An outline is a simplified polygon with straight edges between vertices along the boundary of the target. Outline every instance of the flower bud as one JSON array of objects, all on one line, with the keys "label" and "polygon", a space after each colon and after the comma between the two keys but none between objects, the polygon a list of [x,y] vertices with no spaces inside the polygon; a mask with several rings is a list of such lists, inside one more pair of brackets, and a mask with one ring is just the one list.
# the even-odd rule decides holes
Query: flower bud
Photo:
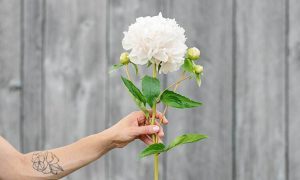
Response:
[{"label": "flower bud", "polygon": [[187,51],[187,58],[192,59],[190,60],[195,60],[199,59],[200,55],[200,50],[198,48],[194,47],[193,48],[189,48]]},{"label": "flower bud", "polygon": [[194,68],[195,73],[198,74],[202,73],[203,71],[203,66],[199,65],[195,65]]},{"label": "flower bud", "polygon": [[130,60],[128,56],[129,55],[128,52],[123,52],[120,56],[120,63],[125,65],[129,63]]}]

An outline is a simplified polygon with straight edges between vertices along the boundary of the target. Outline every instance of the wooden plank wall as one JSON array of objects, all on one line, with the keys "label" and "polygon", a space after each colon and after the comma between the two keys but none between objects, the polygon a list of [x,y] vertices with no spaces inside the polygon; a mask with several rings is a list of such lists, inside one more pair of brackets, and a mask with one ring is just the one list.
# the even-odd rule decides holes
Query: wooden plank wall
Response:
[{"label": "wooden plank wall", "polygon": [[[198,46],[202,52],[201,64],[206,68],[201,90],[192,82],[187,83],[178,91],[204,102],[204,106],[198,109],[182,110],[170,109],[167,116],[171,123],[166,128],[166,142],[183,133],[196,132],[208,134],[210,138],[201,143],[184,146],[161,156],[161,180],[253,180],[300,180],[300,136],[298,132],[300,127],[300,8],[300,0],[222,0],[192,0],[188,1],[172,0],[85,0],[1,0],[0,5],[0,134],[10,142],[19,150],[25,153],[31,151],[58,147],[75,141],[80,138],[100,131],[114,124],[121,118],[136,108],[120,81],[119,72],[110,76],[107,72],[111,64],[116,63],[122,50],[121,42],[123,33],[138,16],[155,15],[162,11],[164,16],[174,17],[186,31],[188,46]],[[69,176],[65,179],[86,179],[129,180],[152,179],[152,158],[139,159],[136,154],[145,146],[140,142],[136,142],[123,149],[115,149],[105,157]],[[174,81],[178,73],[162,79],[164,86]],[[149,72],[145,68],[141,72]]]},{"label": "wooden plank wall", "polygon": [[[185,110],[170,109],[168,116],[170,120],[170,124],[168,128],[168,140],[174,139],[178,135],[186,133],[206,133],[210,138],[201,143],[190,145],[176,149],[170,152],[167,157],[167,178],[170,179],[231,179],[232,177],[232,11],[232,0],[216,1],[199,1],[197,0],[189,1],[189,6],[185,7],[186,1],[177,0],[173,2],[171,9],[171,15],[185,28],[187,37],[187,45],[199,47],[202,51],[202,57],[199,63],[204,65],[205,69],[202,87],[199,89],[195,82],[186,83],[178,88],[178,91],[194,99],[200,99],[204,104],[201,108]],[[174,82],[177,77],[168,79],[169,83]]]},{"label": "wooden plank wall", "polygon": [[12,1],[0,1],[0,69],[0,129],[1,135],[8,139],[16,148],[21,149],[21,125],[22,123],[20,118],[21,116],[21,94],[20,90],[21,86],[21,42],[21,0],[14,0]]},{"label": "wooden plank wall", "polygon": [[286,98],[288,98],[287,108],[289,121],[288,128],[289,137],[288,141],[289,165],[289,179],[300,179],[300,150],[299,152],[300,144],[300,135],[299,131],[300,123],[300,85],[299,81],[300,77],[300,25],[299,21],[300,13],[300,5],[299,1],[295,0],[290,0],[287,5],[287,9],[289,13],[287,15],[287,25],[288,29],[287,34],[287,43],[288,45],[287,50],[288,57],[287,70],[287,88],[288,90]]},{"label": "wooden plank wall", "polygon": [[[44,105],[45,131],[45,148],[57,147],[69,143],[73,142],[84,136],[95,133],[104,129],[106,124],[104,119],[105,109],[105,98],[106,90],[105,85],[107,76],[106,69],[106,42],[106,31],[105,27],[106,21],[106,1],[72,1],[74,0],[62,1],[58,0],[56,1],[45,1],[44,7],[45,9],[44,36],[45,40],[44,45]],[[105,165],[105,159],[103,158],[90,166],[71,175],[69,179],[105,179],[106,172]]]},{"label": "wooden plank wall", "polygon": [[286,178],[285,143],[285,75],[286,47],[285,40],[286,36],[285,31],[285,4],[284,0],[272,1],[273,0],[255,1],[239,0],[236,4],[236,15],[235,19],[236,37],[236,105],[235,111],[236,117],[235,142],[236,152],[236,179],[250,180],[255,179],[259,180],[272,179],[280,180]]}]

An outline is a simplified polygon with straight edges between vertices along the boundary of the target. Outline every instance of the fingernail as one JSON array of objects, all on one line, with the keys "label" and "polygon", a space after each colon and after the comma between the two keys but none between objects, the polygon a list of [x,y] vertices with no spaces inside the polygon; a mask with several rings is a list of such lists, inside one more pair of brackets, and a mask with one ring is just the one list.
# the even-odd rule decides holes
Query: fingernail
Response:
[{"label": "fingernail", "polygon": [[153,129],[153,131],[158,132],[159,131],[159,127],[158,126],[154,126]]}]

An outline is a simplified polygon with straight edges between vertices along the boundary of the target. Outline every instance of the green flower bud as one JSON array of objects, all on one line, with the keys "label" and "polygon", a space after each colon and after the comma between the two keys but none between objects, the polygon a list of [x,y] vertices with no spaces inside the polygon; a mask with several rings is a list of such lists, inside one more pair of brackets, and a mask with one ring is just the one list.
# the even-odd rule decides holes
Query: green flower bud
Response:
[{"label": "green flower bud", "polygon": [[187,58],[192,59],[190,60],[195,60],[199,59],[200,55],[200,50],[198,48],[194,47],[193,48],[189,48],[187,51]]},{"label": "green flower bud", "polygon": [[128,52],[123,52],[120,56],[120,63],[125,65],[129,63],[130,61],[129,57],[127,56],[129,56]]},{"label": "green flower bud", "polygon": [[199,65],[195,65],[194,68],[195,73],[198,74],[202,73],[203,71],[203,66]]}]

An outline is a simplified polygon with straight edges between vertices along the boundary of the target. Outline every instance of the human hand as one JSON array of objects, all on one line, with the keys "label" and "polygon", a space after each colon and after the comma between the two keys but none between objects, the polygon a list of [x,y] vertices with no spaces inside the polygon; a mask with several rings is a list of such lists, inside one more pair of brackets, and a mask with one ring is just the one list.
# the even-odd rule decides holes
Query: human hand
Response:
[{"label": "human hand", "polygon": [[[155,125],[149,125],[143,112],[141,111],[136,111],[131,113],[122,119],[116,124],[107,130],[110,131],[113,135],[113,142],[115,146],[120,148],[125,146],[129,143],[136,139],[141,139],[144,143],[148,144],[152,144],[154,142],[153,141],[149,135],[156,133],[158,134],[159,140],[161,143],[161,139],[164,135],[163,128],[158,125],[160,124],[156,121]],[[165,117],[164,118],[160,112],[156,112],[156,119],[157,119],[161,120],[163,124],[167,124],[169,122],[168,121]],[[150,120],[152,115],[150,111]]]}]

